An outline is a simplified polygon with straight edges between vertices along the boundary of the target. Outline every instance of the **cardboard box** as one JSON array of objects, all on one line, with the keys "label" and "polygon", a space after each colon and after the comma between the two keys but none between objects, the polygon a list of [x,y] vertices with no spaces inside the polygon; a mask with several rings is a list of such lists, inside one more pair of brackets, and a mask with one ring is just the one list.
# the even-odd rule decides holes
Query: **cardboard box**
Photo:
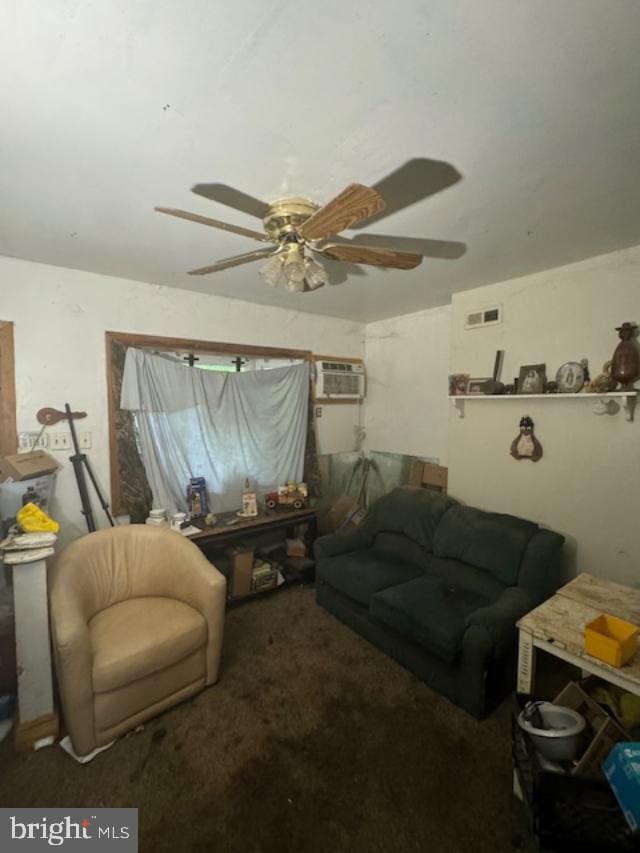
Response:
[{"label": "cardboard box", "polygon": [[596,702],[575,682],[570,682],[553,701],[554,704],[570,708],[581,714],[587,722],[587,733],[592,737],[585,750],[571,771],[572,775],[588,775],[600,778],[605,760],[617,742],[628,740],[628,733]]},{"label": "cardboard box", "polygon": [[39,477],[56,472],[60,466],[56,460],[44,451],[39,450],[21,454],[13,454],[0,458],[0,482],[17,482]]},{"label": "cardboard box", "polygon": [[367,513],[362,513],[362,509],[356,498],[348,495],[344,495],[337,498],[333,504],[318,519],[318,527],[321,535],[334,532],[342,528],[348,529],[359,525]]},{"label": "cardboard box", "polygon": [[448,484],[448,468],[443,466],[428,462],[414,461],[411,466],[407,484],[414,487],[431,489],[438,491],[446,492]]},{"label": "cardboard box", "polygon": [[305,542],[301,539],[286,539],[286,553],[288,557],[306,557],[306,547]]},{"label": "cardboard box", "polygon": [[54,474],[49,474],[38,478],[14,482],[0,483],[0,521],[14,519],[22,504],[22,498],[31,486],[38,495],[40,507],[50,515],[56,478]]},{"label": "cardboard box", "polygon": [[232,567],[231,573],[230,592],[232,597],[243,597],[251,594],[252,590],[252,576],[254,560],[254,548],[241,543],[227,549],[226,554],[231,561]]},{"label": "cardboard box", "polygon": [[266,561],[262,561],[255,564],[252,574],[252,591],[259,592],[274,588],[278,585],[278,573],[271,563]]},{"label": "cardboard box", "polygon": [[605,762],[603,768],[604,773],[624,814],[626,820],[632,831],[637,831],[640,827],[640,742],[620,742],[612,749]]}]

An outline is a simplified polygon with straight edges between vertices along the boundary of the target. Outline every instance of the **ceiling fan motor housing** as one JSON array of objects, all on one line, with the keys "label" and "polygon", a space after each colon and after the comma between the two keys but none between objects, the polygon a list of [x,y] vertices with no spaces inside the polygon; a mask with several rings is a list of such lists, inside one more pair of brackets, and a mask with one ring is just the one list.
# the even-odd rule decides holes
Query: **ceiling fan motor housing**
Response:
[{"label": "ceiling fan motor housing", "polygon": [[291,197],[277,200],[271,204],[263,222],[266,233],[276,242],[281,242],[289,235],[295,235],[302,224],[320,207],[307,199],[298,197]]}]

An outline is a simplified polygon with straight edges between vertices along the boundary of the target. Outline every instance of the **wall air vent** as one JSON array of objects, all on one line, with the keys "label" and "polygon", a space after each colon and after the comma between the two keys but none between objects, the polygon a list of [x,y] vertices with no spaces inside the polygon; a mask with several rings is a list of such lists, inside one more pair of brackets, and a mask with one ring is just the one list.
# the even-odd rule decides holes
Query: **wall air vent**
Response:
[{"label": "wall air vent", "polygon": [[494,306],[480,310],[468,312],[465,316],[465,329],[473,329],[496,325],[502,322],[502,306]]}]

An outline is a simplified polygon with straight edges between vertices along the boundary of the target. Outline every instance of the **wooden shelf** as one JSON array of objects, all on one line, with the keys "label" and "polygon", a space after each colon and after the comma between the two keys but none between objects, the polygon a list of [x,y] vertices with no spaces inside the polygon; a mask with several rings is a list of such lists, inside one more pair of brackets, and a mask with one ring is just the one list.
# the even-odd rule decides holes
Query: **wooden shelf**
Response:
[{"label": "wooden shelf", "polygon": [[457,414],[462,419],[465,415],[465,405],[467,401],[519,401],[522,405],[528,400],[566,401],[571,400],[596,400],[593,410],[594,414],[606,414],[608,402],[619,401],[621,406],[625,413],[625,419],[632,422],[638,391],[634,390],[627,391],[617,391],[600,394],[596,393],[578,393],[574,394],[560,393],[543,394],[473,395],[462,395],[448,396]]}]

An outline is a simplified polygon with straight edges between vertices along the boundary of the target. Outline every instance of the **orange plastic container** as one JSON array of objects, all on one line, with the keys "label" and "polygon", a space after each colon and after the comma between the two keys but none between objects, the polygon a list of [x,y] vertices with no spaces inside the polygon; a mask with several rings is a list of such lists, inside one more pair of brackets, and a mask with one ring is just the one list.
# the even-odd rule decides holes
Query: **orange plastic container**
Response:
[{"label": "orange plastic container", "polygon": [[585,626],[584,635],[584,648],[587,653],[615,667],[622,667],[637,651],[639,628],[626,621],[607,614],[602,614]]}]

